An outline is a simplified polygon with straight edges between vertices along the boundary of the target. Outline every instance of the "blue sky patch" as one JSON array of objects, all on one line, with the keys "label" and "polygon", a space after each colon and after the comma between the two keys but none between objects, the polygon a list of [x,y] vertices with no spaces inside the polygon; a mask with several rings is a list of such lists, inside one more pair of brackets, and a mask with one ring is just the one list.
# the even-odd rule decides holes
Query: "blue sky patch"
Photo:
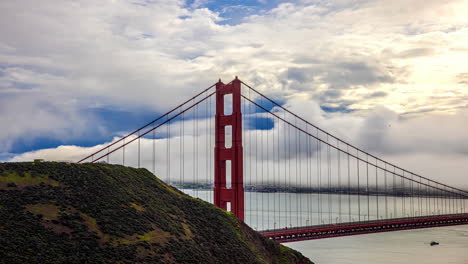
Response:
[{"label": "blue sky patch", "polygon": [[111,141],[114,136],[118,136],[117,133],[125,131],[130,132],[157,118],[162,113],[158,113],[147,110],[137,110],[133,111],[117,110],[106,108],[95,108],[83,111],[85,115],[89,115],[94,117],[94,119],[99,121],[99,126],[89,127],[87,133],[79,135],[75,138],[59,138],[47,136],[43,136],[31,138],[20,138],[14,142],[10,152],[16,154],[42,149],[53,148],[63,145],[75,145],[85,147],[89,147]]},{"label": "blue sky patch", "polygon": [[245,121],[246,130],[247,129],[252,130],[269,130],[273,128],[274,126],[274,122],[272,118],[262,117],[247,117]]},{"label": "blue sky patch", "polygon": [[324,106],[320,106],[320,108],[324,111],[328,113],[338,113],[336,112],[345,113],[350,113],[355,111],[354,109],[350,109],[346,107],[341,106],[337,107]]},{"label": "blue sky patch", "polygon": [[[245,18],[255,14],[259,14],[277,7],[279,3],[286,1],[282,0],[230,0],[232,1],[225,0],[221,0],[217,1],[213,0],[201,1],[190,0],[186,2],[186,7],[199,8],[207,8],[215,12],[219,13],[224,20],[219,22],[219,24],[223,24],[234,25],[242,23]],[[197,5],[199,1],[201,5]]]}]

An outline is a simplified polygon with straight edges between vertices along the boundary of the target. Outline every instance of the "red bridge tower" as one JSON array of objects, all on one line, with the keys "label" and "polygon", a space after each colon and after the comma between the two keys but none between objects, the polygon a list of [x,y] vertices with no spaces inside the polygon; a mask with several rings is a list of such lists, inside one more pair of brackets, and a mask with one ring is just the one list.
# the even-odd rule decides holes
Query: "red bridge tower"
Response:
[{"label": "red bridge tower", "polygon": [[[230,84],[223,84],[220,80],[216,85],[216,105],[215,128],[215,146],[214,153],[215,157],[214,168],[215,172],[214,187],[214,201],[215,205],[226,211],[228,203],[230,203],[231,212],[235,214],[239,220],[244,220],[244,198],[243,175],[243,158],[242,135],[241,91],[241,81],[236,77]],[[225,95],[232,95],[232,113],[229,115],[225,115]],[[230,148],[226,147],[226,126],[232,126],[232,143]],[[226,183],[227,161],[231,162],[231,184],[230,189]]]}]

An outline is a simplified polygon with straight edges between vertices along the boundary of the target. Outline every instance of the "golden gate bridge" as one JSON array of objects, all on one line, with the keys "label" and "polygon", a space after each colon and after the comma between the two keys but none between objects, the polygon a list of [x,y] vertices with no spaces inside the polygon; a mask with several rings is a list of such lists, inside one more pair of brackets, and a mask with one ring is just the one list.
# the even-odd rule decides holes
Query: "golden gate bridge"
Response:
[{"label": "golden gate bridge", "polygon": [[422,176],[379,158],[335,136],[311,123],[237,78],[227,84],[219,81],[178,106],[125,136],[117,139],[77,162],[104,162],[148,169],[167,183],[232,213],[265,236],[279,242],[284,242],[413,229],[468,224],[468,214],[466,209],[467,191]]}]

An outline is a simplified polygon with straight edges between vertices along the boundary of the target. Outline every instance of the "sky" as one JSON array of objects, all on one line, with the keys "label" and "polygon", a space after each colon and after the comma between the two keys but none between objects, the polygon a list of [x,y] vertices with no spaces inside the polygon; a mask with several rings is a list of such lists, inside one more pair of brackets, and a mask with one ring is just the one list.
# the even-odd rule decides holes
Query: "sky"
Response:
[{"label": "sky", "polygon": [[37,157],[55,160],[75,160],[100,145],[109,142],[165,112],[218,80],[229,81],[235,76],[273,98],[311,122],[357,146],[410,170],[452,184],[468,186],[468,24],[468,5],[467,1],[433,0],[381,0],[291,1],[243,0],[229,1],[195,0],[71,1],[43,0],[39,6],[27,0],[0,1],[0,160],[30,160]]}]

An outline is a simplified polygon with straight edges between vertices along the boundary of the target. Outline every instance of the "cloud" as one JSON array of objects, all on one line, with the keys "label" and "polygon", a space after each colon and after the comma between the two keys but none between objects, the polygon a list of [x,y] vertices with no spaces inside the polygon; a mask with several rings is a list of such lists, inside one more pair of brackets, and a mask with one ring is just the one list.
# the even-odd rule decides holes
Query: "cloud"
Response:
[{"label": "cloud", "polygon": [[[417,117],[407,118],[382,107],[373,110],[371,115],[350,118],[344,113],[326,113],[312,100],[294,99],[287,102],[286,106],[301,116],[343,140],[387,161],[426,177],[456,186],[467,186],[464,176],[465,167],[464,161],[468,156],[468,137],[467,128],[463,126],[461,120],[467,119],[468,111],[463,110],[452,116]],[[182,178],[193,181],[196,174],[207,182],[212,182],[213,155],[214,145],[213,119],[186,120],[172,123],[170,130],[162,126],[156,133],[156,139],[152,139],[151,133],[146,137],[127,146],[125,154],[118,150],[110,156],[109,162],[121,164],[125,161],[126,166],[138,167],[138,156],[142,157],[139,165],[152,171],[154,165],[156,174],[166,179],[178,180]],[[245,114],[246,121],[255,116],[257,122],[268,122],[263,118],[269,118],[274,126],[266,130],[260,129],[259,124],[249,126],[243,133],[245,170],[250,182],[278,182],[280,168],[289,168],[287,173],[294,175],[300,170],[302,175],[309,170],[308,165],[311,161],[315,164],[318,154],[322,156],[323,164],[326,168],[327,150],[326,145],[265,113],[251,113],[247,110]],[[106,145],[101,144],[93,147],[64,146],[25,153],[14,157],[12,161],[25,161],[40,158],[48,160],[67,160],[76,161]],[[326,142],[337,146],[336,140],[288,115],[278,114],[302,129]],[[331,148],[331,162],[336,165],[338,158],[337,151]],[[356,151],[352,148],[345,148],[345,143],[340,143],[340,149],[349,149],[352,154]],[[263,174],[265,168],[272,169],[271,174]],[[167,137],[166,131],[171,131],[171,138]],[[346,155],[342,154],[340,159],[344,162]],[[93,157],[104,155],[107,150]],[[300,184],[293,178],[291,183]],[[359,157],[366,159],[362,152]],[[225,140],[230,140],[230,133]],[[274,108],[272,112],[279,113]],[[107,156],[102,159],[107,162]],[[333,182],[337,180],[335,174]],[[197,168],[196,173],[191,173]]]},{"label": "cloud", "polygon": [[[73,101],[74,100],[56,102],[63,99],[59,97],[49,96],[45,96],[39,93],[22,94],[18,95],[14,94],[3,94],[0,98],[0,112],[5,114],[0,115],[0,123],[4,124],[0,132],[0,150],[10,150],[18,138],[27,143],[38,137],[58,138],[64,140],[78,136],[86,135],[85,131],[94,121],[92,116],[82,116]],[[96,133],[100,125],[96,125]]]},{"label": "cloud", "polygon": [[460,73],[456,75],[456,78],[459,84],[468,84],[468,73]]},{"label": "cloud", "polygon": [[432,55],[436,52],[433,49],[429,48],[414,48],[412,49],[411,49],[400,52],[399,57],[404,58],[408,58],[426,56]]},{"label": "cloud", "polygon": [[326,129],[370,150],[397,158],[415,149],[420,149],[419,156],[443,153],[460,157],[465,155],[463,118],[468,90],[463,88],[467,57],[467,1],[412,1],[411,6],[405,1],[338,1],[330,2],[310,1],[274,2],[253,8],[255,12],[233,23],[225,23],[226,18],[206,1],[96,1],[86,0],[71,2],[42,1],[38,7],[25,0],[0,2],[0,31],[4,37],[0,41],[0,119],[4,125],[0,134],[0,153],[11,153],[17,140],[33,140],[44,136],[56,139],[66,145],[92,133],[116,133],[100,123],[103,118],[88,113],[90,108],[113,109],[129,112],[138,108],[157,113],[165,111],[221,78],[227,81],[238,75],[241,79],[264,93],[280,98],[290,107]]}]

